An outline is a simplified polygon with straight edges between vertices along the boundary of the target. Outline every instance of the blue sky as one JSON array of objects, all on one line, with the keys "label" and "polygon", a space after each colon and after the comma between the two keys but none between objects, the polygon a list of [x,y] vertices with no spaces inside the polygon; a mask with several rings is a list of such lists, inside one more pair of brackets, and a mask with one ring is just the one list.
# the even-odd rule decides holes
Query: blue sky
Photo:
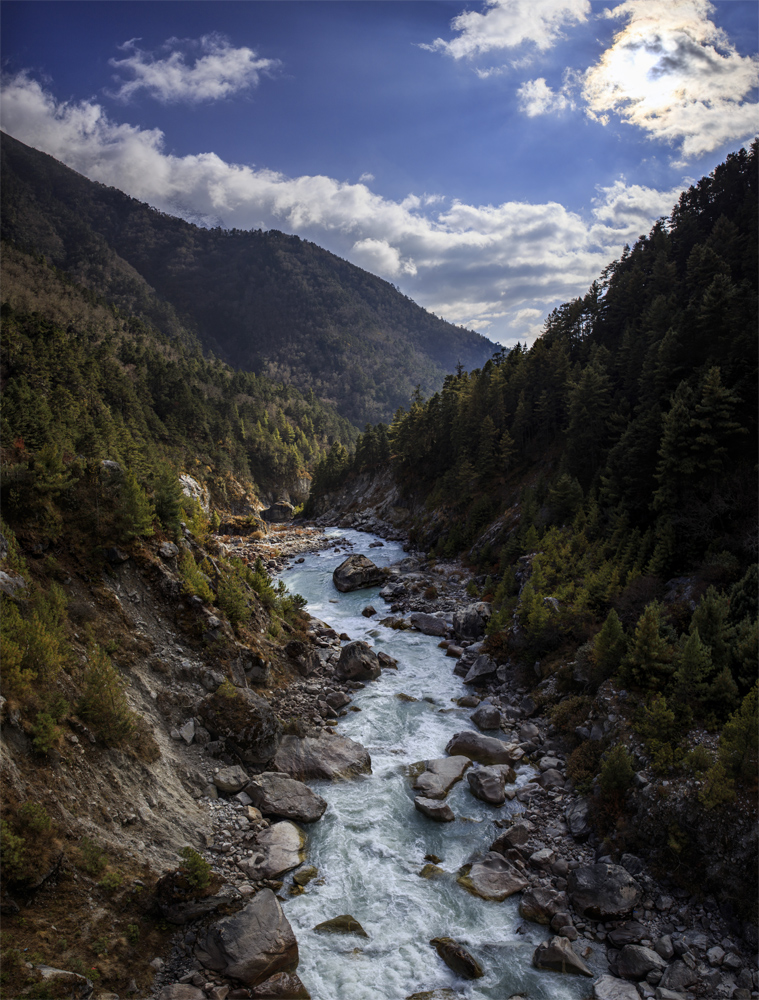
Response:
[{"label": "blue sky", "polygon": [[199,224],[276,229],[298,234],[391,281],[426,308],[508,345],[535,339],[550,308],[585,291],[604,266],[672,207],[682,189],[759,132],[757,107],[759,3],[740,0],[491,0],[485,3],[263,0],[143,2],[1,0],[2,127],[22,141],[52,154],[86,175]]}]

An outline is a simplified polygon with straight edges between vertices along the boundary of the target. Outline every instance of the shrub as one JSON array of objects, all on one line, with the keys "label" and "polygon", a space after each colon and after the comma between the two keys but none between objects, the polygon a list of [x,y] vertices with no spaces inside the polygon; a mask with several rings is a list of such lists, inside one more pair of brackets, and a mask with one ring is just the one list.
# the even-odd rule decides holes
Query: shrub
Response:
[{"label": "shrub", "polygon": [[214,597],[208,577],[199,568],[192,553],[186,551],[180,560],[179,571],[183,581],[183,590],[189,596],[198,596],[207,604],[213,604]]},{"label": "shrub", "polygon": [[232,570],[223,573],[218,589],[218,605],[232,625],[236,627],[247,622],[251,616],[251,609],[249,605],[246,592],[239,577]]},{"label": "shrub", "polygon": [[682,752],[678,747],[680,728],[674,712],[668,707],[666,699],[662,694],[656,694],[638,714],[633,727],[642,738],[654,772],[661,775],[666,773],[682,759]]},{"label": "shrub", "polygon": [[119,746],[128,742],[135,732],[137,720],[135,713],[130,709],[124,692],[126,684],[105,652],[95,644],[91,644],[88,650],[88,659],[84,674],[84,691],[77,705],[78,715],[93,726],[99,739],[108,746]]},{"label": "shrub", "polygon": [[10,881],[22,880],[26,870],[26,840],[21,836],[17,835],[7,821],[3,820],[0,823],[0,858],[5,878]]},{"label": "shrub", "polygon": [[600,762],[603,751],[603,742],[586,740],[581,743],[570,755],[567,761],[567,773],[574,783],[578,792],[585,795],[591,790],[594,778],[598,772]]},{"label": "shrub", "polygon": [[35,724],[32,726],[33,740],[33,747],[38,753],[45,754],[53,747],[61,735],[61,731],[50,714],[43,712],[37,713]]},{"label": "shrub", "polygon": [[708,750],[702,745],[698,745],[687,753],[683,761],[683,766],[691,772],[695,776],[700,777],[710,768],[713,763],[712,757]]},{"label": "shrub", "polygon": [[599,784],[603,794],[622,796],[631,786],[634,774],[632,759],[625,746],[618,744],[607,754],[600,771]]},{"label": "shrub", "polygon": [[81,862],[81,868],[91,875],[100,875],[106,867],[107,861],[104,851],[93,841],[84,835],[79,842],[79,851]]},{"label": "shrub", "polygon": [[732,714],[725,725],[720,738],[719,758],[730,775],[747,784],[756,782],[759,760],[758,707],[759,684],[755,684],[754,688],[746,695],[739,709]]},{"label": "shrub", "polygon": [[616,611],[612,609],[609,613],[600,632],[596,635],[593,646],[593,680],[595,684],[599,685],[614,674],[619,668],[627,648],[627,640],[621,623]]},{"label": "shrub", "polygon": [[21,806],[18,812],[18,817],[20,825],[31,835],[38,837],[49,832],[52,825],[50,817],[44,807],[40,804],[28,801]]},{"label": "shrub", "polygon": [[207,888],[211,879],[211,866],[199,853],[191,847],[187,846],[179,853],[184,862],[181,868],[191,888],[198,891]]},{"label": "shrub", "polygon": [[574,736],[575,729],[583,723],[586,719],[592,703],[590,698],[584,695],[575,695],[563,699],[560,703],[552,707],[549,714],[552,722],[556,728],[566,735]]},{"label": "shrub", "polygon": [[123,882],[123,876],[117,872],[107,872],[98,884],[101,889],[108,892],[114,892],[122,886]]}]

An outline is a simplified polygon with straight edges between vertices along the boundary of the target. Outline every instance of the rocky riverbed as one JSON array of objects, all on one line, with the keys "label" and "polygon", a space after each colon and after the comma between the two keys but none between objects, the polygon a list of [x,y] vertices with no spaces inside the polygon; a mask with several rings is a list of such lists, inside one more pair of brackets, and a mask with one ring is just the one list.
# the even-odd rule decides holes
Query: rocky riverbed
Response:
[{"label": "rocky riverbed", "polygon": [[[478,894],[519,892],[523,933],[532,925],[548,928],[551,936],[534,948],[533,963],[549,979],[558,969],[585,977],[597,1000],[759,996],[753,928],[722,914],[713,899],[695,896],[650,869],[642,856],[611,854],[592,831],[592,798],[577,795],[566,775],[568,748],[560,733],[536,710],[535,691],[521,672],[486,655],[482,642],[490,607],[466,595],[467,574],[455,563],[430,564],[413,552],[388,569],[386,584],[363,615],[379,628],[437,636],[453,676],[462,677],[469,691],[457,704],[472,711],[468,738],[447,748],[449,755],[475,760],[464,780],[480,801],[513,804],[513,811],[495,820],[503,832],[483,843],[472,829],[472,863],[462,876]],[[275,925],[308,884],[327,875],[309,868],[308,831],[316,819],[312,792],[299,783],[361,773],[367,766],[359,744],[338,735],[341,721],[359,706],[352,703],[373,675],[346,669],[344,654],[351,637],[314,618],[306,642],[293,643],[288,651],[301,676],[286,687],[263,690],[273,710],[292,730],[281,739],[276,757],[241,766],[224,741],[208,739],[200,718],[191,716],[172,733],[195,754],[206,784],[202,791],[214,829],[205,855],[225,883],[219,895],[202,904],[203,912],[177,909],[167,918],[182,925],[172,954],[155,978],[162,1000],[307,995],[295,972],[292,943],[284,929],[275,943],[254,945],[278,953],[275,975],[262,987],[260,970],[250,975],[259,985],[241,986],[240,965],[206,945],[209,913],[237,908],[244,918],[220,917],[228,939],[232,929],[252,945],[251,929],[262,923],[253,906],[264,906]],[[261,555],[270,571],[287,575],[309,551],[329,549],[334,556],[350,556],[353,540],[312,530],[290,529],[262,541],[231,536],[221,542],[228,551],[248,559]],[[588,724],[607,736],[615,724],[620,693],[607,684],[596,702],[607,709]],[[289,806],[260,792],[279,781],[284,772],[293,776]],[[640,768],[634,794],[645,804],[658,787],[654,776]],[[508,751],[508,764],[490,760],[479,747],[495,737]],[[515,766],[523,776],[516,784],[505,773],[484,773]],[[422,799],[445,806],[445,794],[431,796],[427,785]],[[374,516],[370,526],[382,532],[383,522]],[[387,661],[377,669],[394,670],[397,664]]]}]

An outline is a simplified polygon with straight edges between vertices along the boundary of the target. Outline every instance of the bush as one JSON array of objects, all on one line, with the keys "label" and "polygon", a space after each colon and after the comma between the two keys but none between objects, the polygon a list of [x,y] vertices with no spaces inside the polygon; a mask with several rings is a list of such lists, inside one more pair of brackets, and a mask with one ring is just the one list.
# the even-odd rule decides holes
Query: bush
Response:
[{"label": "bush", "polygon": [[247,622],[251,616],[251,610],[245,589],[238,575],[231,569],[223,573],[218,589],[218,606],[224,613],[231,624],[236,627]]},{"label": "bush", "polygon": [[554,725],[558,729],[565,735],[574,737],[576,728],[580,726],[586,719],[590,710],[592,702],[590,698],[584,695],[575,695],[563,699],[560,703],[552,707],[549,713],[551,721]]},{"label": "bush", "polygon": [[211,866],[198,852],[191,847],[187,846],[179,853],[184,862],[180,870],[183,872],[191,888],[197,891],[207,888],[211,880]]},{"label": "bush", "polygon": [[183,581],[183,592],[189,596],[198,596],[207,604],[212,604],[214,600],[214,595],[211,589],[209,579],[198,566],[191,552],[185,552],[180,560],[179,571]]},{"label": "bush", "polygon": [[634,724],[635,731],[641,735],[654,772],[660,775],[665,774],[682,759],[682,752],[679,748],[680,727],[674,712],[668,707],[666,699],[662,694],[656,694],[638,714]]},{"label": "bush", "polygon": [[61,731],[50,714],[43,712],[37,713],[35,724],[32,726],[33,740],[33,747],[38,753],[45,754],[52,748],[60,737]]},{"label": "bush", "polygon": [[107,872],[98,884],[101,889],[108,892],[114,892],[122,886],[123,882],[123,876],[117,872]]},{"label": "bush", "polygon": [[586,794],[591,791],[594,779],[598,771],[603,749],[603,742],[586,740],[579,745],[570,755],[567,761],[567,774],[574,783],[577,790],[580,794]]},{"label": "bush", "polygon": [[623,796],[632,784],[634,773],[632,758],[625,747],[621,744],[616,746],[607,754],[600,771],[599,783],[602,793],[608,796],[612,795]]},{"label": "bush", "polygon": [[23,879],[26,870],[27,851],[25,839],[15,833],[7,821],[3,820],[0,823],[0,859],[5,880],[16,881]]},{"label": "bush", "polygon": [[84,691],[77,705],[77,711],[81,718],[92,725],[99,739],[108,746],[120,746],[129,742],[136,730],[137,716],[129,707],[124,691],[126,684],[105,652],[94,643],[88,649],[88,660],[84,673]]},{"label": "bush", "polygon": [[79,843],[79,851],[82,869],[93,876],[100,875],[105,869],[107,861],[104,851],[94,842],[89,837],[83,836]]}]

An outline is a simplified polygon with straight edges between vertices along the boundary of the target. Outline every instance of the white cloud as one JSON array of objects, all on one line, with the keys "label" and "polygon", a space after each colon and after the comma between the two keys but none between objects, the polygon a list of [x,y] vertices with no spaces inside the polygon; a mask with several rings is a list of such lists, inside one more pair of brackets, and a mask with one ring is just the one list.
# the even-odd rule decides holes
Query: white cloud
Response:
[{"label": "white cloud", "polygon": [[400,202],[378,196],[363,183],[349,184],[324,176],[289,177],[274,171],[226,162],[212,152],[178,157],[165,152],[162,132],[112,122],[96,102],[59,103],[36,82],[24,74],[4,80],[1,96],[2,127],[19,140],[47,152],[92,179],[113,186],[164,211],[209,224],[241,228],[277,228],[293,232],[399,284],[404,292],[445,319],[479,329],[500,342],[532,341],[539,331],[538,319],[564,300],[584,293],[603,267],[674,205],[679,191],[660,192],[621,181],[599,190],[587,218],[555,202],[540,203],[508,202],[497,205],[471,205],[437,196],[410,196]]},{"label": "white cloud", "polygon": [[519,102],[519,109],[529,117],[534,117],[540,115],[561,111],[570,106],[570,99],[562,92],[555,92],[547,84],[545,78],[539,78],[535,80],[525,82],[517,91],[517,95]]},{"label": "white cloud", "polygon": [[530,42],[540,51],[550,49],[561,36],[561,29],[567,24],[586,20],[591,10],[590,0],[487,0],[484,12],[466,11],[452,19],[451,27],[459,35],[450,42],[438,37],[433,43],[420,46],[431,51],[442,51],[456,59],[475,57],[494,50],[513,49]]},{"label": "white cloud", "polygon": [[597,64],[586,72],[583,94],[589,115],[606,124],[611,113],[619,115],[623,122],[639,127],[654,137],[679,145],[684,161],[714,150],[726,143],[750,139],[759,127],[758,104],[747,99],[759,82],[759,56],[741,56],[721,29],[709,19],[714,7],[708,0],[626,0],[605,15],[627,21]]},{"label": "white cloud", "polygon": [[[132,39],[120,47],[128,54],[122,59],[111,59],[109,64],[120,72],[115,78],[120,85],[112,96],[126,102],[141,90],[162,102],[168,103],[180,101],[199,102],[221,99],[258,84],[261,73],[270,72],[280,64],[278,60],[260,58],[254,50],[246,47],[234,48],[224,36],[214,33],[200,37],[199,41],[170,39],[163,45],[164,57],[142,50],[136,45],[137,39]],[[188,61],[187,54],[195,55],[194,61]],[[128,74],[132,79],[122,80],[122,74]]]},{"label": "white cloud", "polygon": [[361,174],[359,178],[359,183],[369,183],[375,180],[375,176],[370,172],[366,172]]}]

